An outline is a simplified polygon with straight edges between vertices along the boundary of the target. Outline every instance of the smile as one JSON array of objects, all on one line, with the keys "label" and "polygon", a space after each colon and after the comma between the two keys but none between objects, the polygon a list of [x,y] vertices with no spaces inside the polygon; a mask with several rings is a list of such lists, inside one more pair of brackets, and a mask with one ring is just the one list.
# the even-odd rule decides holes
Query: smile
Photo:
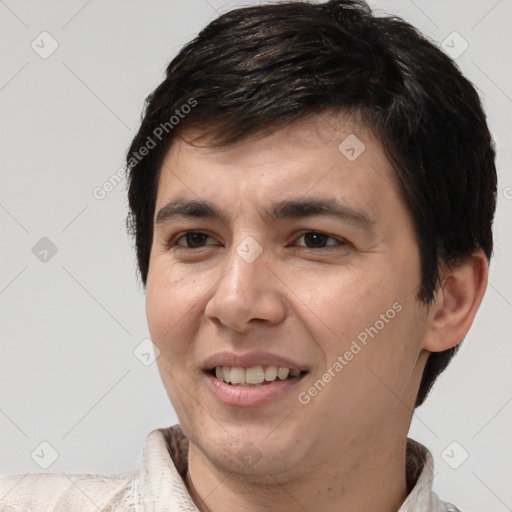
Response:
[{"label": "smile", "polygon": [[224,351],[206,358],[202,365],[203,381],[218,401],[227,406],[238,408],[248,408],[269,405],[289,399],[293,399],[293,390],[296,390],[297,386],[310,371],[310,367],[277,354],[257,351],[243,353],[236,353],[232,351]]},{"label": "smile", "polygon": [[234,386],[246,386],[244,387],[264,385],[277,380],[283,380],[296,378],[300,376],[302,372],[298,369],[292,369],[285,367],[270,366],[254,366],[247,368],[232,366],[217,366],[212,370],[212,374],[219,380]]}]

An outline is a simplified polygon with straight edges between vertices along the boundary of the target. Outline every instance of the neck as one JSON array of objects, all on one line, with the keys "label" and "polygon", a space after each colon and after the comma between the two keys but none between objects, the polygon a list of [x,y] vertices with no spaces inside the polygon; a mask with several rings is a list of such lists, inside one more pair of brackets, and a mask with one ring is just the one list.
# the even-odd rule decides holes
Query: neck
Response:
[{"label": "neck", "polygon": [[394,512],[399,509],[407,494],[405,467],[406,447],[403,437],[397,437],[397,441],[390,443],[377,438],[372,442],[366,442],[362,448],[349,454],[339,454],[317,466],[309,466],[301,471],[294,471],[293,475],[274,477],[264,483],[244,480],[241,475],[225,474],[213,466],[195,446],[190,445],[187,485],[192,498],[201,512],[231,512],[243,510],[249,512],[272,511],[321,510],[325,512],[346,512],[356,510],[364,510],[368,512]]}]

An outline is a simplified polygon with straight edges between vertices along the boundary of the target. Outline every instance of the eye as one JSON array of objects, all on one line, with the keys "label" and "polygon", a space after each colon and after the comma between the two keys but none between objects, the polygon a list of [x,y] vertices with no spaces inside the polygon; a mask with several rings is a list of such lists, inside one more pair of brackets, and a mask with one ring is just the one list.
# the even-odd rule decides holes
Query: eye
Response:
[{"label": "eye", "polygon": [[304,239],[304,243],[297,242],[297,245],[304,246],[308,248],[319,249],[324,248],[328,246],[334,246],[336,245],[341,246],[346,245],[346,241],[335,238],[322,232],[312,231],[303,233],[298,240]]},{"label": "eye", "polygon": [[204,233],[197,231],[191,231],[183,234],[172,240],[169,244],[170,247],[189,248],[198,248],[202,247],[206,245],[212,245],[211,243],[207,243],[208,239],[214,241],[212,237]]}]

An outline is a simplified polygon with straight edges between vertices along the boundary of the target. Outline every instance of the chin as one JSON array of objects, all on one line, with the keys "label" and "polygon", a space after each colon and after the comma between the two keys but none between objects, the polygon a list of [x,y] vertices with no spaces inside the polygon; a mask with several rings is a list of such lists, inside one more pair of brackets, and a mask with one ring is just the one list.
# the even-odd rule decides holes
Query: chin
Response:
[{"label": "chin", "polygon": [[296,436],[289,432],[276,436],[272,429],[246,425],[237,427],[230,426],[224,430],[218,427],[213,430],[205,430],[201,432],[210,432],[209,436],[201,435],[187,434],[190,440],[208,460],[210,464],[230,477],[249,482],[267,484],[279,481],[285,481],[298,471],[301,466],[300,462],[306,458],[306,448],[303,443],[299,443]]},{"label": "chin", "polygon": [[277,482],[285,481],[291,478],[292,473],[297,473],[298,461],[293,461],[287,456],[290,452],[289,448],[278,449],[273,447],[268,448],[263,452],[257,448],[252,444],[249,443],[237,450],[230,448],[221,451],[216,449],[212,452],[206,454],[211,464],[232,478],[250,483],[274,484]]}]

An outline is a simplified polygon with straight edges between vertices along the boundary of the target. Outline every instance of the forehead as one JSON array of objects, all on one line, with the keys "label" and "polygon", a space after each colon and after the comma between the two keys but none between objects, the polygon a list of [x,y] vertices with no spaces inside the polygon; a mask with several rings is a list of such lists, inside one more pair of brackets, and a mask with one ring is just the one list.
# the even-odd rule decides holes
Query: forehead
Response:
[{"label": "forehead", "polygon": [[348,202],[355,206],[363,204],[370,211],[376,212],[392,198],[398,199],[399,195],[394,172],[378,139],[360,122],[352,118],[327,114],[309,117],[293,123],[267,136],[250,138],[236,144],[221,148],[190,143],[196,134],[186,132],[174,140],[165,157],[160,171],[157,199],[157,208],[177,197],[213,200],[227,208],[245,200],[247,208],[250,202],[264,205],[278,200],[312,196],[330,197],[344,203]]}]

